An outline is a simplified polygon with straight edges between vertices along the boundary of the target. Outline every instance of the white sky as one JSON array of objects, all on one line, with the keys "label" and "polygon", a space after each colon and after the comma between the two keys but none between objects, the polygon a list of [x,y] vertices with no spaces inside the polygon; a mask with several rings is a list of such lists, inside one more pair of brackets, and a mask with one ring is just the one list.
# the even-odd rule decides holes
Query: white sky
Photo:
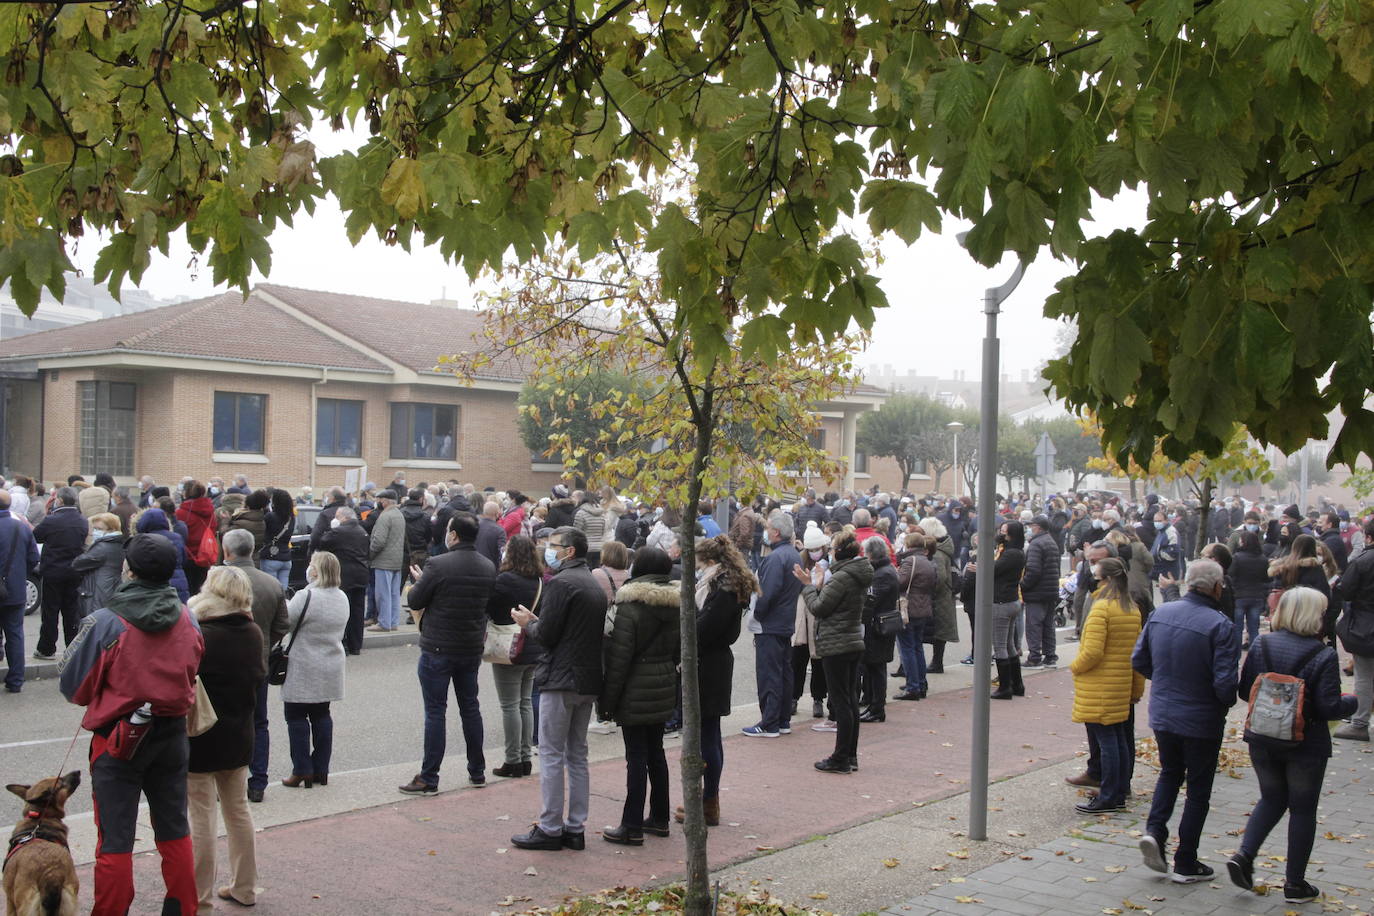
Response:
[{"label": "white sky", "polygon": [[[883,244],[884,262],[877,270],[891,306],[878,314],[871,347],[858,362],[861,369],[889,364],[900,374],[914,368],[919,374],[950,378],[957,369],[973,375],[979,372],[983,332],[982,291],[1007,279],[1015,262],[1009,258],[994,271],[979,267],[959,246],[954,235],[969,226],[947,219],[941,236],[925,235],[911,248],[894,237]],[[422,302],[445,297],[473,306],[475,290],[462,268],[445,262],[435,247],[416,247],[410,252],[387,246],[370,233],[355,248],[348,243],[341,212],[332,200],[320,201],[313,216],[298,215],[293,228],[281,227],[272,237],[272,268],[269,277],[254,276],[253,282],[263,280],[297,287]],[[1042,317],[1043,302],[1070,267],[1045,255],[1034,262],[1018,289],[1005,304],[998,330],[1002,341],[1002,371],[1018,379],[1021,370],[1035,370],[1053,352],[1057,323]],[[174,242],[166,259],[154,252],[152,265],[145,273],[140,288],[160,298],[208,296],[223,291],[210,281],[210,272],[202,263],[196,276],[188,269],[192,251],[182,237]],[[1127,193],[1113,202],[1098,202],[1094,212],[1103,224],[1084,228],[1088,236],[1144,221],[1144,195]],[[102,238],[92,235],[83,239],[72,259],[85,274],[91,276]],[[346,139],[315,131],[322,156],[341,147]]]}]

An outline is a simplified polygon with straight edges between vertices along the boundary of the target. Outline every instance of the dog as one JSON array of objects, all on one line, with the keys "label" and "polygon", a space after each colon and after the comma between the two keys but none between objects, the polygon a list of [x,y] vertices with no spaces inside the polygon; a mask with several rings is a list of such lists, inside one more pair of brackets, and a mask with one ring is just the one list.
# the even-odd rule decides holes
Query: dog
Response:
[{"label": "dog", "polygon": [[79,787],[81,779],[80,771],[72,771],[59,778],[46,778],[33,785],[10,784],[6,786],[8,791],[25,800],[23,814],[11,835],[3,869],[3,883],[7,904],[6,916],[76,916],[79,884],[73,860],[67,843],[68,829],[64,822],[65,802]]}]

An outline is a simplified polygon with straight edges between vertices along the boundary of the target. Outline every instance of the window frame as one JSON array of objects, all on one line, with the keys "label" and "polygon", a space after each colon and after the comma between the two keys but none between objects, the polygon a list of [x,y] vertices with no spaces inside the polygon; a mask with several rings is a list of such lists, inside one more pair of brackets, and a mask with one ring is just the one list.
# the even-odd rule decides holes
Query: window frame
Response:
[{"label": "window frame", "polygon": [[[361,458],[363,453],[362,432],[364,428],[365,401],[357,399],[319,397],[316,401],[316,413],[314,433],[314,453],[316,457],[343,458]],[[358,413],[358,424],[359,436],[356,451],[349,453],[340,449],[340,426],[339,419],[343,405],[356,405]],[[322,451],[319,446],[320,413],[326,404],[333,405],[333,435],[332,450]]]},{"label": "window frame", "polygon": [[[138,417],[138,383],[129,381],[91,379],[78,381],[77,396],[78,409],[77,444],[79,472],[90,477],[99,472],[109,473],[114,476],[132,476],[137,462]],[[119,460],[108,454],[114,448],[109,444],[116,433],[113,412],[128,415],[122,419],[130,425],[123,432],[127,439],[127,463]],[[125,407],[112,406],[116,386],[129,389],[131,406]],[[93,427],[88,438],[86,429],[88,410]],[[87,392],[91,395],[91,406],[87,406]]]},{"label": "window frame", "polygon": [[[213,391],[212,408],[212,451],[216,454],[251,455],[266,455],[266,441],[269,395],[265,393],[218,390]],[[241,402],[242,398],[259,398],[261,405],[258,435],[260,448],[255,450],[240,448],[240,418]],[[230,447],[220,447],[220,443],[215,440],[220,396],[233,397],[233,441]]]},{"label": "window frame", "polygon": [[[432,402],[390,402],[387,453],[389,461],[426,461],[457,462],[461,416],[460,406],[456,404],[447,404]],[[427,408],[433,411],[430,427],[431,436],[433,434],[438,412],[443,410],[452,411],[453,442],[451,455],[415,455],[415,417],[417,409]],[[397,409],[405,411],[405,448],[403,454],[396,454]]]}]

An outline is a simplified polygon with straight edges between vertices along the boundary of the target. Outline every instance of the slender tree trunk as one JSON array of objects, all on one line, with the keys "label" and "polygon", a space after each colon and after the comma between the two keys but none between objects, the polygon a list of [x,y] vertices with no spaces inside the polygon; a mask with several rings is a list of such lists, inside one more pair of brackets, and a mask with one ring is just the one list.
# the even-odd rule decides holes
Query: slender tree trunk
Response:
[{"label": "slender tree trunk", "polygon": [[708,407],[696,424],[696,446],[688,488],[688,498],[679,535],[682,549],[680,644],[683,718],[682,743],[680,761],[683,796],[687,880],[683,911],[688,916],[710,916],[711,902],[707,848],[707,827],[704,820],[702,779],[704,763],[701,753],[701,711],[698,671],[695,540],[696,508],[702,496],[702,476],[708,462],[714,430]]},{"label": "slender tree trunk", "polygon": [[1208,477],[1202,480],[1199,494],[1200,500],[1200,511],[1194,558],[1200,557],[1202,549],[1210,532],[1211,503],[1214,484],[1212,478]]}]

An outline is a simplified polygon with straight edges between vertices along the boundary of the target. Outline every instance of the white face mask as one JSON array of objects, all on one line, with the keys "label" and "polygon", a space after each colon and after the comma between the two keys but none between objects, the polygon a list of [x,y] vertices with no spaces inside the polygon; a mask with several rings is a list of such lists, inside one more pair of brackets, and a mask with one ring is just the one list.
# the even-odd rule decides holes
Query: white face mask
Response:
[{"label": "white face mask", "polygon": [[331,520],[331,528],[336,529],[341,526],[342,520],[335,518]]},{"label": "white face mask", "polygon": [[825,554],[825,549],[814,549],[808,551],[811,558],[816,561],[820,560]]}]

